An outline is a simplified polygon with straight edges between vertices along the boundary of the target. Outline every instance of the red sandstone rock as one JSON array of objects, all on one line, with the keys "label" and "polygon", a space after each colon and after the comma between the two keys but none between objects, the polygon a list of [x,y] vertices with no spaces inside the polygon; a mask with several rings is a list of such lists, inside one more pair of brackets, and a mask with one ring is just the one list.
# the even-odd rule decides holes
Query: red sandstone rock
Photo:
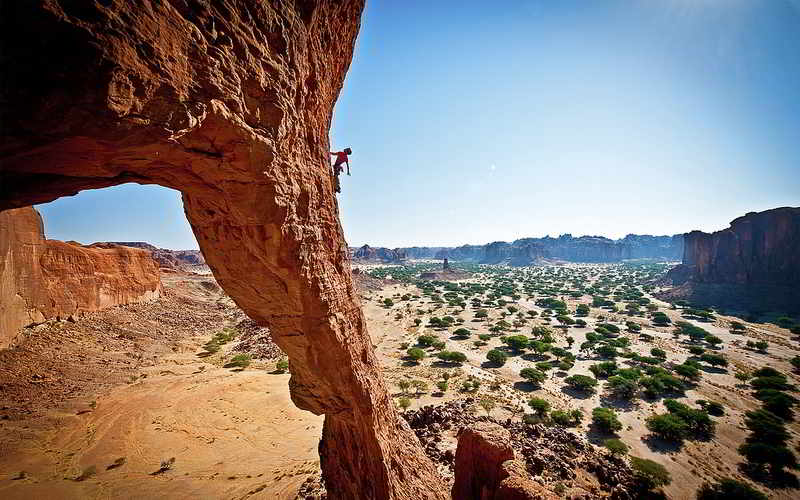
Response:
[{"label": "red sandstone rock", "polygon": [[508,430],[497,424],[489,422],[477,422],[471,427],[462,429],[459,435],[455,461],[455,477],[452,492],[452,500],[526,500],[559,498],[532,481],[523,464],[515,460],[511,437]]},{"label": "red sandstone rock", "polygon": [[781,311],[800,314],[800,208],[783,207],[758,213],[751,213],[733,220],[729,228],[709,234],[698,231],[692,231],[684,236],[685,244],[682,264],[669,271],[666,281],[679,286],[660,295],[663,299],[673,301],[681,299],[700,304],[710,304],[742,311]]},{"label": "red sandstone rock", "polygon": [[688,272],[690,279],[697,282],[751,285],[787,285],[796,286],[800,281],[800,208],[785,207],[757,213],[750,213],[731,222],[731,227],[711,234],[695,231],[685,234],[683,265],[688,269],[675,272]]},{"label": "red sandstone rock", "polygon": [[41,217],[32,207],[0,212],[0,303],[0,348],[7,346],[21,327],[51,319],[65,319],[114,306],[156,299],[162,291],[158,267],[148,251],[118,246],[103,248],[84,247],[78,244],[45,239]]},{"label": "red sandstone rock", "polygon": [[269,327],[274,340],[291,358],[291,397],[299,407],[326,416],[320,448],[323,474],[330,498],[443,498],[435,468],[395,409],[380,374],[353,282],[330,174],[328,137],[333,107],[349,66],[364,4],[362,0],[318,1],[197,0],[86,2],[41,0],[4,3],[4,17],[15,20],[4,29],[0,97],[0,187],[0,210],[46,202],[84,190],[132,182],[163,185],[182,192],[185,211],[209,267],[225,291],[257,324]]}]

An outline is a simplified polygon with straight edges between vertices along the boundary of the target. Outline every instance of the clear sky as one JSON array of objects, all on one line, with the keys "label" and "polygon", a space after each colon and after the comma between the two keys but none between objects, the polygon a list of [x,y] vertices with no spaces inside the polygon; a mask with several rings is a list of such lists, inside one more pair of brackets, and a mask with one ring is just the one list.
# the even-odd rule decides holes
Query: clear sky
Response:
[{"label": "clear sky", "polygon": [[[800,206],[800,0],[537,0],[501,2],[464,1],[368,0],[354,60],[336,109],[331,139],[333,148],[353,147],[352,177],[343,177],[339,199],[342,221],[350,246],[454,245],[566,233],[619,237],[629,233],[671,234],[696,229],[717,231],[742,214],[782,206]],[[146,240],[166,248],[197,248],[176,193],[162,188],[128,185],[69,197],[41,207],[49,237],[90,242],[101,240]]]}]

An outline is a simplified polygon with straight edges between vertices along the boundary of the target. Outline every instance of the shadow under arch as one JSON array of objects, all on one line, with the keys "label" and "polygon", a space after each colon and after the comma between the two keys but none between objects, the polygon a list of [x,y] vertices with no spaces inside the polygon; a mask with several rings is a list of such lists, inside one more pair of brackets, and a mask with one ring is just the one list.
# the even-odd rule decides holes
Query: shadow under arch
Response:
[{"label": "shadow under arch", "polygon": [[130,182],[161,185],[181,191],[186,216],[211,270],[228,295],[255,321],[270,328],[276,343],[288,354],[292,367],[291,398],[298,407],[326,416],[320,450],[322,473],[331,498],[444,498],[437,472],[407,425],[400,419],[384,385],[353,284],[327,160],[329,128],[333,106],[349,66],[364,0],[285,2],[242,0],[72,3],[54,0],[45,2],[8,2],[3,5],[3,19],[15,21],[3,29],[0,98],[0,210],[48,202],[87,189],[97,189]]}]

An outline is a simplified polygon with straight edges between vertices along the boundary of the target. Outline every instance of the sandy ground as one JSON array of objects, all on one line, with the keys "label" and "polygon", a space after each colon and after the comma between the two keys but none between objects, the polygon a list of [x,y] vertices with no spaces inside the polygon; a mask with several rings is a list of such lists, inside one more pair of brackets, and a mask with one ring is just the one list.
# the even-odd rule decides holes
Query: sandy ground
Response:
[{"label": "sandy ground", "polygon": [[[298,409],[289,401],[288,374],[271,373],[274,363],[257,365],[238,372],[221,366],[225,353],[205,358],[196,355],[218,326],[226,324],[227,309],[222,306],[216,314],[217,321],[179,336],[169,334],[173,349],[149,348],[160,339],[137,340],[148,361],[135,364],[128,370],[115,366],[117,384],[91,384],[104,373],[86,372],[84,383],[91,387],[80,394],[19,416],[0,421],[0,499],[56,498],[171,498],[294,498],[303,480],[319,472],[317,448],[323,419]],[[165,280],[187,322],[192,322],[192,305],[204,308],[217,307],[218,296],[201,288],[178,283],[184,278],[169,276]],[[83,338],[72,338],[76,350],[86,353],[87,331],[81,331]],[[104,312],[106,321],[120,321],[119,312]],[[162,462],[171,462],[169,469],[159,473]],[[104,355],[111,358],[119,353],[105,350]],[[80,366],[80,360],[73,358],[70,363]],[[0,406],[7,409],[9,403],[4,399]]]},{"label": "sandy ground", "polygon": [[[673,327],[654,327],[648,319],[592,308],[585,328],[570,327],[566,333],[575,339],[571,352],[578,357],[574,367],[567,373],[554,369],[547,373],[551,376],[539,389],[535,389],[518,376],[522,368],[533,366],[538,359],[530,353],[510,357],[503,367],[496,368],[486,363],[486,351],[503,345],[497,337],[491,338],[486,346],[477,347],[473,345],[478,333],[488,333],[485,321],[475,321],[473,308],[468,305],[465,310],[433,304],[425,298],[408,301],[397,301],[402,294],[421,295],[419,288],[407,285],[393,285],[364,296],[364,308],[380,354],[388,384],[397,398],[402,395],[396,383],[402,379],[421,379],[428,383],[430,390],[419,396],[412,396],[411,409],[464,396],[457,391],[461,381],[470,374],[484,381],[476,398],[490,397],[498,403],[492,416],[520,418],[523,411],[531,412],[526,403],[533,396],[547,399],[554,409],[582,409],[585,415],[584,424],[573,430],[599,446],[607,438],[618,437],[631,447],[630,454],[660,462],[670,471],[673,482],[663,490],[672,499],[693,498],[696,490],[706,481],[725,477],[746,480],[737,467],[743,461],[737,450],[749,433],[743,424],[743,412],[760,408],[760,403],[751,396],[752,390],[734,378],[735,369],[750,371],[769,365],[789,375],[797,385],[800,379],[787,361],[797,353],[797,342],[792,340],[788,331],[769,324],[747,324],[747,332],[742,335],[731,334],[728,329],[731,320],[738,319],[719,315],[712,323],[689,320],[725,341],[721,350],[731,364],[727,369],[706,369],[700,382],[677,399],[693,407],[700,398],[725,404],[725,416],[713,418],[717,424],[715,436],[707,441],[687,441],[679,448],[650,437],[644,420],[654,413],[666,413],[662,398],[653,402],[639,398],[630,403],[611,398],[603,389],[603,379],[593,395],[585,395],[565,389],[563,378],[576,374],[590,375],[589,366],[603,360],[579,354],[579,347],[598,322],[606,321],[618,324],[624,331],[621,335],[632,340],[631,350],[647,356],[652,346],[667,350],[667,362],[682,363],[690,355],[685,337],[675,340],[672,335]],[[445,349],[463,352],[469,361],[458,368],[443,366],[430,356],[418,364],[409,363],[401,346],[405,341],[413,346],[421,333],[431,333],[447,343]],[[599,406],[615,408],[624,427],[616,436],[600,434],[590,425],[591,410]],[[444,331],[426,327],[430,316],[442,317],[448,314],[465,321]],[[518,331],[529,335],[531,325],[550,325],[559,347],[567,348],[565,336],[554,321],[549,324],[537,318]],[[638,334],[624,332],[627,319],[641,324],[643,332],[656,338],[651,344],[638,341]],[[446,394],[437,394],[434,385],[445,369],[455,375]],[[766,354],[743,348],[747,339],[767,339],[771,344]],[[799,493],[793,489],[771,490],[755,485],[775,499],[795,499]],[[651,298],[674,322],[682,319],[679,311],[669,309],[669,305]],[[516,304],[522,312],[533,310],[541,313],[543,308],[534,305],[534,301],[522,299]],[[795,420],[788,426],[793,435],[790,447],[797,450],[800,424]],[[466,340],[450,336],[453,329],[467,327],[474,333]],[[577,300],[567,299],[570,311],[579,303],[590,303],[587,296]],[[489,309],[491,322],[498,320],[501,309]],[[395,305],[387,310],[381,302],[386,297],[394,299]],[[414,317],[422,319],[421,326],[413,326]],[[625,358],[617,358],[618,365],[626,367]],[[472,281],[492,282],[479,276]]]},{"label": "sandy ground", "polygon": [[[275,362],[257,363],[240,372],[222,366],[231,355],[227,347],[211,357],[197,356],[213,333],[236,322],[235,308],[204,276],[164,275],[169,296],[152,305],[102,313],[75,324],[64,324],[32,336],[22,352],[0,354],[0,498],[294,498],[301,483],[319,473],[318,443],[323,419],[294,408],[288,396],[288,375],[271,373]],[[648,320],[592,309],[585,328],[569,328],[577,361],[568,374],[554,370],[539,390],[521,380],[519,371],[537,361],[531,354],[512,356],[500,369],[486,363],[486,351],[502,344],[497,337],[476,348],[477,333],[487,333],[487,321],[475,320],[473,310],[439,306],[424,298],[401,302],[401,294],[422,294],[411,285],[394,284],[361,292],[364,311],[389,389],[396,399],[403,395],[397,384],[401,379],[426,381],[428,388],[411,396],[411,409],[469,396],[495,399],[494,417],[519,419],[532,395],[549,400],[555,409],[581,408],[587,416],[575,432],[598,444],[608,437],[591,430],[589,415],[595,406],[614,406],[624,426],[618,437],[631,447],[631,454],[664,463],[674,480],[664,491],[672,499],[692,498],[703,481],[721,477],[743,478],[736,467],[742,461],[736,450],[748,433],[741,423],[743,413],[760,405],[733,377],[734,369],[705,371],[701,382],[680,400],[690,405],[700,398],[723,402],[726,416],[716,418],[717,434],[708,441],[687,441],[679,450],[649,438],[643,421],[652,413],[664,411],[662,403],[636,399],[631,405],[608,398],[602,388],[589,397],[564,390],[564,376],[588,373],[596,358],[580,356],[578,348],[601,314],[618,325],[631,318],[657,340],[646,345],[627,332],[634,350],[645,355],[653,345],[667,350],[669,362],[682,362],[689,354],[684,341],[673,339],[671,327],[654,328]],[[738,369],[751,370],[767,364],[790,374],[788,359],[795,354],[796,344],[786,331],[770,325],[749,324],[745,336],[728,333],[729,318],[720,315],[713,323],[696,323],[725,341],[722,351]],[[446,342],[446,349],[464,352],[469,360],[461,366],[443,365],[430,356],[418,364],[406,360],[404,342],[413,345],[421,333],[433,333]],[[454,329],[434,330],[426,326],[430,317],[450,314],[462,318],[473,334],[467,341],[451,336]],[[743,349],[747,338],[766,338],[771,342],[767,354]],[[468,375],[483,381],[478,394],[464,394],[458,388]],[[796,499],[796,490],[769,491],[771,499]],[[450,388],[443,394],[434,388],[444,372],[450,373]],[[543,310],[524,298],[516,304],[522,310]],[[567,347],[564,333],[553,327],[558,346]],[[547,324],[539,318],[522,327],[519,333],[528,334],[533,324]],[[790,425],[795,448],[800,427],[796,421]],[[680,314],[661,303],[662,308],[675,322]],[[388,309],[380,301],[393,296],[396,304]],[[498,320],[500,309],[489,309],[491,322]],[[570,309],[589,298],[568,301]],[[162,462],[170,463],[169,469],[159,473]]]}]

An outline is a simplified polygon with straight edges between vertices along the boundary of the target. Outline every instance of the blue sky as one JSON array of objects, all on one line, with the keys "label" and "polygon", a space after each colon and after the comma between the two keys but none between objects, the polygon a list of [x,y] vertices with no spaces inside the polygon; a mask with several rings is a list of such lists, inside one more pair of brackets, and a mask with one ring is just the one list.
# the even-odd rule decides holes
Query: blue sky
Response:
[{"label": "blue sky", "polygon": [[[344,177],[339,203],[345,233],[351,245],[397,246],[478,243],[568,232],[619,237],[629,233],[673,234],[694,229],[718,230],[743,213],[800,203],[800,2],[791,0],[537,0],[497,3],[481,1],[442,2],[385,0],[368,2],[353,64],[336,107],[331,139],[333,149],[352,147],[352,177]],[[196,248],[177,193],[159,187],[129,185],[67,197],[42,207],[48,237],[89,242],[101,240],[146,240],[167,248]]]}]

